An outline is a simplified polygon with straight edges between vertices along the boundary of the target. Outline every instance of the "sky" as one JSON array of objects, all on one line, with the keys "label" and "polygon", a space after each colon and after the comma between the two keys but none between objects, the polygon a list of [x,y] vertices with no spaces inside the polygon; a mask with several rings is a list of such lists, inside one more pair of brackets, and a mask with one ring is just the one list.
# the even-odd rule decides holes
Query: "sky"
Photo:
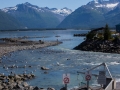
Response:
[{"label": "sky", "polygon": [[40,7],[44,7],[55,8],[61,9],[65,7],[69,8],[70,9],[74,10],[81,6],[81,5],[85,5],[86,4],[90,1],[93,1],[91,0],[0,0],[0,9],[2,9],[6,7],[12,7],[18,5],[16,4],[20,4],[23,3],[28,2],[34,5],[36,5]]}]

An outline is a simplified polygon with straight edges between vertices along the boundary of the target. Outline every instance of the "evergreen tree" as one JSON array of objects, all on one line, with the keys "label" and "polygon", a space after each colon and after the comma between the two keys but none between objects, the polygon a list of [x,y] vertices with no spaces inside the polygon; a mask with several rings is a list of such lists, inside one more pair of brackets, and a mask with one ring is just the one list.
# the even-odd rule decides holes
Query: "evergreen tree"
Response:
[{"label": "evergreen tree", "polygon": [[109,40],[111,37],[111,32],[107,24],[106,25],[104,31],[104,40]]},{"label": "evergreen tree", "polygon": [[95,38],[93,37],[97,34],[93,32],[89,32],[86,36],[87,41],[89,38],[89,40]]}]

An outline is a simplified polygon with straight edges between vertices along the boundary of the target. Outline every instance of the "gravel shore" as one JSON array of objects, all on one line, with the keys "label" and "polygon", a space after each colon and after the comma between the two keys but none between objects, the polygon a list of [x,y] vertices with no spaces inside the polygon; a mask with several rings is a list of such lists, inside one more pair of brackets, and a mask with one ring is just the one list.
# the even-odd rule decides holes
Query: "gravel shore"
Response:
[{"label": "gravel shore", "polygon": [[[0,90],[45,90],[45,89],[37,87],[31,86],[25,81],[33,79],[35,78],[35,75],[30,73],[31,74],[25,74],[25,73],[18,75],[20,74],[16,74],[12,72],[10,72],[10,74],[6,76],[4,73],[0,73]],[[20,50],[33,49],[41,48],[51,46],[57,45],[61,43],[62,42],[54,41],[46,41],[48,42],[39,41],[35,42],[37,41],[21,41],[17,39],[17,41],[5,41],[5,43],[0,43],[0,57],[1,57],[6,54],[12,52]],[[5,66],[2,67],[6,70],[10,69],[9,68],[9,67]],[[49,88],[48,86],[47,90],[56,90],[53,88]],[[12,69],[15,68],[19,68],[15,66],[10,67],[12,68]],[[14,39],[10,39],[8,38],[5,40],[12,40]]]},{"label": "gravel shore", "polygon": [[6,45],[8,44],[4,45],[0,45],[0,57],[1,57],[6,54],[12,52],[20,50],[33,49],[41,48],[51,46],[57,45],[61,43],[61,42],[54,41],[52,42],[45,42],[42,44],[38,43],[40,44],[36,44],[24,45]]}]

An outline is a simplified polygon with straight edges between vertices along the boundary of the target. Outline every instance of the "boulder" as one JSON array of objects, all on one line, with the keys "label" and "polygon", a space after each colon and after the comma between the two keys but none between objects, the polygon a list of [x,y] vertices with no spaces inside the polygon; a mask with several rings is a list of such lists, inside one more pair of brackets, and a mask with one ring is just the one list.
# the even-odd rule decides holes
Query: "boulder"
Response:
[{"label": "boulder", "polygon": [[37,86],[32,90],[40,90]]},{"label": "boulder", "polygon": [[24,87],[28,87],[29,86],[25,81],[23,84]]}]

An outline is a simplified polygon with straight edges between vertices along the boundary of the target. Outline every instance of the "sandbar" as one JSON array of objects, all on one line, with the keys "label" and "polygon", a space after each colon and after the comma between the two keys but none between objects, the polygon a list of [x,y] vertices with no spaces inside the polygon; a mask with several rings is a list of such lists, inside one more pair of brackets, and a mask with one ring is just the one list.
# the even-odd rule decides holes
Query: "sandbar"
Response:
[{"label": "sandbar", "polygon": [[17,45],[8,45],[6,44],[7,45],[3,44],[5,45],[0,45],[0,57],[1,57],[6,54],[12,52],[20,50],[33,49],[41,48],[51,46],[57,45],[63,42],[53,41],[48,41],[46,42],[45,42],[41,44],[42,43],[33,44],[27,45],[29,44],[25,45],[27,44],[23,45],[24,44],[20,45],[21,44]]}]

